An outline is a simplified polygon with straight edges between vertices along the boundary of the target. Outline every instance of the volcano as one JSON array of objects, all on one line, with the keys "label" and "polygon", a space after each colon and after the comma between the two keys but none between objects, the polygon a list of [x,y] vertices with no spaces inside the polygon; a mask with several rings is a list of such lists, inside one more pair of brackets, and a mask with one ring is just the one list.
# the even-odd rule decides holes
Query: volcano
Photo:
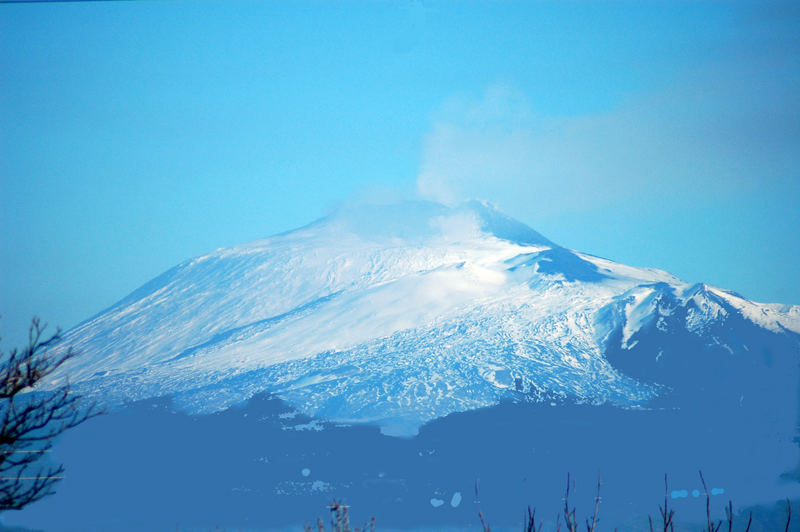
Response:
[{"label": "volcano", "polygon": [[185,261],[65,334],[62,345],[80,351],[48,384],[55,387],[67,380],[80,393],[110,407],[111,414],[73,430],[57,448],[71,472],[56,495],[32,506],[28,523],[58,532],[165,530],[188,520],[201,530],[220,523],[250,530],[298,530],[311,508],[323,510],[333,497],[344,498],[365,518],[374,515],[382,526],[417,530],[474,530],[477,511],[470,495],[480,478],[482,510],[497,523],[518,527],[517,517],[529,503],[556,508],[567,471],[593,487],[572,496],[593,496],[597,471],[603,473],[603,522],[627,530],[647,530],[646,513],[655,514],[664,494],[664,472],[669,473],[672,504],[683,518],[704,519],[705,506],[696,471],[704,469],[716,499],[730,497],[738,504],[772,503],[798,492],[798,394],[800,379],[800,307],[755,303],[729,290],[684,282],[664,271],[629,266],[562,247],[486,203],[472,202],[453,207],[427,202],[404,203],[350,206],[302,228]]},{"label": "volcano", "polygon": [[[354,207],[287,233],[191,259],[162,274],[116,304],[68,332],[64,342],[84,354],[63,372],[85,392],[115,404],[168,395],[192,414],[220,411],[264,391],[274,394],[306,415],[338,422],[376,424],[388,435],[414,435],[423,424],[450,414],[494,405],[506,399],[560,403],[567,402],[637,408],[683,400],[674,390],[685,388],[680,372],[700,374],[711,365],[724,374],[796,365],[797,350],[768,357],[751,349],[746,339],[754,331],[781,336],[796,345],[800,339],[800,307],[753,303],[735,293],[701,284],[688,284],[661,270],[631,267],[564,248],[485,203],[472,202],[453,208],[430,202],[408,202],[390,205]],[[685,337],[701,348],[692,354],[669,352],[676,337]],[[745,394],[728,376],[728,384]]]}]

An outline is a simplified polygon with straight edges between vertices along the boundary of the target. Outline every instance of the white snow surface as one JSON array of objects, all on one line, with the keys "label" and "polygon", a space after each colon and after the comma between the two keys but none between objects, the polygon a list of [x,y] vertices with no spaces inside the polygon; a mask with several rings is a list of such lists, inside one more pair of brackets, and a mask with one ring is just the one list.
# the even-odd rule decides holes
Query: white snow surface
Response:
[{"label": "white snow surface", "polygon": [[450,413],[488,406],[523,393],[535,399],[571,398],[576,401],[634,406],[647,402],[657,391],[616,371],[603,356],[613,328],[622,326],[622,346],[626,348],[637,330],[670,311],[658,301],[665,285],[682,305],[694,300],[686,328],[696,332],[726,312],[734,311],[771,332],[800,331],[800,308],[757,304],[715,287],[699,290],[662,271],[628,266],[561,248],[526,226],[479,202],[451,208],[428,202],[407,202],[393,205],[352,207],[297,230],[188,260],[141,287],[121,301],[66,333],[64,344],[82,352],[49,383],[55,387],[67,376],[84,391],[118,402],[169,395],[190,412],[215,412],[263,391],[274,393],[305,414],[342,422],[376,423],[388,434],[411,435],[426,422]]}]

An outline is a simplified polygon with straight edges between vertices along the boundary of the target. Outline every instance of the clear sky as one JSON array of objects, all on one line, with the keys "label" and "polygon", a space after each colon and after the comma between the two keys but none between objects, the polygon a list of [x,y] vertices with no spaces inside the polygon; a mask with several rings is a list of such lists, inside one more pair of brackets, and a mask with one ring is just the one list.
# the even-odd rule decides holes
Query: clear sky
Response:
[{"label": "clear sky", "polygon": [[756,301],[800,304],[800,3],[742,2],[266,2],[172,1],[0,4],[0,331],[5,349],[23,343],[32,314],[66,329],[102,310],[159,273],[192,256],[297,227],[323,215],[350,197],[424,197],[450,203],[469,198],[485,199],[564,246],[631,264],[663,268],[690,282],[704,282],[737,291]]}]

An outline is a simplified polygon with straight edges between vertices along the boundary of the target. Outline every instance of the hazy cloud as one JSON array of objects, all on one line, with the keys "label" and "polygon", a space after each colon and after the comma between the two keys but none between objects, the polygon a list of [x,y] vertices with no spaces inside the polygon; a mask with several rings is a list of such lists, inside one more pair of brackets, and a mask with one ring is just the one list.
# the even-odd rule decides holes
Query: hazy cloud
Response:
[{"label": "hazy cloud", "polygon": [[800,79],[793,58],[746,57],[688,73],[668,87],[639,98],[606,113],[573,117],[538,117],[522,92],[508,86],[491,86],[480,100],[455,99],[445,103],[425,138],[417,184],[420,195],[450,204],[468,198],[490,199],[511,212],[534,209],[546,215],[634,200],[656,205],[663,200],[692,202],[701,200],[701,195],[739,193],[755,186],[780,186],[797,181],[798,154],[796,148],[800,140]]}]

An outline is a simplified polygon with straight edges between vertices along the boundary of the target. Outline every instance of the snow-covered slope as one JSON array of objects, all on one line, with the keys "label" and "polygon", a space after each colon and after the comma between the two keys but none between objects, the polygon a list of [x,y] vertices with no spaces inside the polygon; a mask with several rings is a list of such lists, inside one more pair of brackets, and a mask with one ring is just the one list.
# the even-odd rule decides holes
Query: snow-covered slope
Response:
[{"label": "snow-covered slope", "polygon": [[273,392],[304,413],[337,421],[377,423],[390,434],[412,434],[425,422],[448,414],[493,405],[504,399],[609,403],[630,407],[642,406],[661,393],[659,383],[637,380],[614,367],[605,354],[612,341],[624,349],[635,347],[637,332],[648,326],[700,335],[731,313],[775,334],[795,335],[800,332],[800,308],[756,304],[727,291],[700,285],[691,286],[662,271],[631,267],[567,250],[488,205],[474,202],[453,209],[425,201],[347,209],[297,230],[189,260],[159,276],[118,303],[67,333],[64,343],[84,353],[52,381],[55,386],[66,375],[84,391],[118,402],[170,394],[190,412],[212,412],[242,401],[261,391]]}]

